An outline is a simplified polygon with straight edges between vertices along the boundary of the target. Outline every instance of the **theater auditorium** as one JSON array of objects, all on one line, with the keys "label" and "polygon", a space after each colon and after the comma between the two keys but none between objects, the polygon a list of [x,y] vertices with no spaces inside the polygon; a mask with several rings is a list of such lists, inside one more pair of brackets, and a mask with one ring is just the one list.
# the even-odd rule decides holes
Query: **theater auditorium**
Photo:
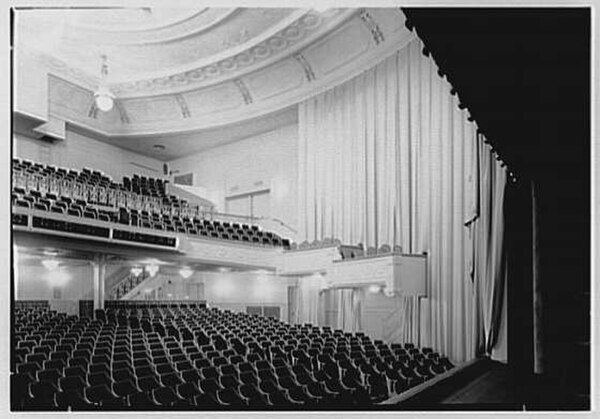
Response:
[{"label": "theater auditorium", "polygon": [[273,411],[590,410],[590,8],[489,9],[385,7],[189,7],[16,7],[11,10],[11,73],[10,218],[10,356],[9,403],[11,412]]}]

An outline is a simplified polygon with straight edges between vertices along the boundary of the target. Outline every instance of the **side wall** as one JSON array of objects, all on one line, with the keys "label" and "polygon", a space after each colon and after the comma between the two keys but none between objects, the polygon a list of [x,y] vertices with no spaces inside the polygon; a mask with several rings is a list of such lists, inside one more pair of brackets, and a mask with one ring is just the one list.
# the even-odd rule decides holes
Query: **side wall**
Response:
[{"label": "side wall", "polygon": [[183,279],[176,268],[162,268],[156,277],[147,281],[140,286],[137,294],[133,296],[133,300],[155,299],[160,300],[205,300],[209,305],[237,312],[246,312],[246,306],[278,306],[280,310],[280,320],[288,321],[288,291],[289,279],[261,272],[225,272],[203,271],[196,272],[187,279]]},{"label": "side wall", "polygon": [[84,167],[101,171],[110,176],[116,181],[121,181],[123,176],[131,176],[134,172],[144,176],[162,177],[162,162],[158,160],[148,157],[101,142],[71,131],[67,130],[66,138],[63,142],[49,143],[17,134],[13,135],[13,153],[16,157],[23,158],[46,164],[52,164],[57,166],[80,170]]},{"label": "side wall", "polygon": [[228,195],[254,188],[269,188],[271,197],[270,216],[281,220],[295,228],[297,224],[297,155],[298,125],[294,124],[265,133],[173,161],[169,163],[173,170],[179,170],[179,174],[194,173],[194,185],[205,188],[209,199],[216,203],[217,211],[226,212],[225,199]]},{"label": "side wall", "polygon": [[91,264],[81,261],[61,261],[59,267],[51,271],[42,266],[39,260],[24,259],[17,262],[15,268],[15,300],[48,300],[51,308],[60,312],[65,312],[69,314],[79,314],[79,300],[86,299],[93,299],[93,292],[92,269]]},{"label": "side wall", "polygon": [[221,273],[215,274],[205,273],[204,278],[204,289],[206,301],[211,305],[224,309],[228,309],[237,312],[246,312],[246,306],[280,306],[280,320],[288,321],[287,283],[286,279],[271,275],[266,275],[254,273]]},{"label": "side wall", "polygon": [[[71,314],[79,314],[79,300],[93,300],[93,271],[90,261],[81,259],[54,258],[58,263],[58,267],[53,270],[47,269],[42,263],[44,259],[54,259],[51,257],[32,255],[15,249],[14,256],[14,300],[48,300],[52,309]],[[110,288],[111,284],[123,278],[129,268],[122,269],[124,265],[110,264],[106,266],[106,291]]]},{"label": "side wall", "polygon": [[[387,296],[380,292],[376,293],[370,293],[367,288],[364,293],[364,298],[361,304],[362,308],[361,313],[361,326],[360,331],[365,333],[374,339],[380,339],[390,343],[400,343],[405,342],[403,331],[405,311],[404,302],[400,296]],[[322,321],[321,325],[329,326],[336,329],[342,328],[338,323],[338,314],[340,309],[337,302],[336,297],[331,293],[325,291],[322,295],[321,306],[323,313]]]}]

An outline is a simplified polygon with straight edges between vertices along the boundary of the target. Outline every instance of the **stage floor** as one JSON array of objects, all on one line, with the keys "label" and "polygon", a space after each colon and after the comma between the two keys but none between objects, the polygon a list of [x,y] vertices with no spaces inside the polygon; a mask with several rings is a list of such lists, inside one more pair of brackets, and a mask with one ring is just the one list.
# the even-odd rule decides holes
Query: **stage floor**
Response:
[{"label": "stage floor", "polygon": [[520,402],[515,391],[517,387],[515,380],[511,372],[507,366],[503,364],[495,362],[490,362],[489,369],[476,378],[455,389],[451,394],[439,401],[443,405],[450,405],[449,408],[467,405],[477,405],[478,407],[503,408],[511,410],[517,409],[520,410]]}]

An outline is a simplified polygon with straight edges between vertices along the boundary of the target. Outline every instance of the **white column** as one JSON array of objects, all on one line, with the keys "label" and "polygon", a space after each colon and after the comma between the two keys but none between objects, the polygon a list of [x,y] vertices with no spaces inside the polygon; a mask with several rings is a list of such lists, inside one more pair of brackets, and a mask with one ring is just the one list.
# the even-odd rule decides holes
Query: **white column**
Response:
[{"label": "white column", "polygon": [[104,308],[104,291],[105,281],[106,267],[106,263],[104,255],[96,255],[92,263],[93,275],[93,294],[94,310]]},{"label": "white column", "polygon": [[98,288],[98,296],[99,308],[103,309],[104,307],[105,295],[105,288],[106,266],[106,261],[104,256],[102,256],[102,259],[100,265],[99,279]]},{"label": "white column", "polygon": [[13,295],[14,301],[17,301],[19,296],[18,292],[20,276],[19,273],[19,252],[16,246],[13,246],[13,254],[14,258],[13,263]]},{"label": "white column", "polygon": [[93,274],[93,290],[92,288],[93,296],[93,304],[94,310],[100,308],[99,297],[98,288],[99,290],[100,274],[100,265],[96,259],[91,262],[92,266]]}]

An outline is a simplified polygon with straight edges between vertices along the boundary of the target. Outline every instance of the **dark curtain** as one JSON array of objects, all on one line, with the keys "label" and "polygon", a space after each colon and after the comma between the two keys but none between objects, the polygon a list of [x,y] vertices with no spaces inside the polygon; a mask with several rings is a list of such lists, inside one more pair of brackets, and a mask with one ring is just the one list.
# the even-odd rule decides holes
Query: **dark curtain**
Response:
[{"label": "dark curtain", "polygon": [[534,351],[533,330],[533,243],[532,191],[531,183],[527,182],[519,182],[515,183],[507,183],[505,198],[505,225],[506,265],[508,292],[508,359],[518,379],[525,380],[532,374],[534,362],[533,355]]}]

